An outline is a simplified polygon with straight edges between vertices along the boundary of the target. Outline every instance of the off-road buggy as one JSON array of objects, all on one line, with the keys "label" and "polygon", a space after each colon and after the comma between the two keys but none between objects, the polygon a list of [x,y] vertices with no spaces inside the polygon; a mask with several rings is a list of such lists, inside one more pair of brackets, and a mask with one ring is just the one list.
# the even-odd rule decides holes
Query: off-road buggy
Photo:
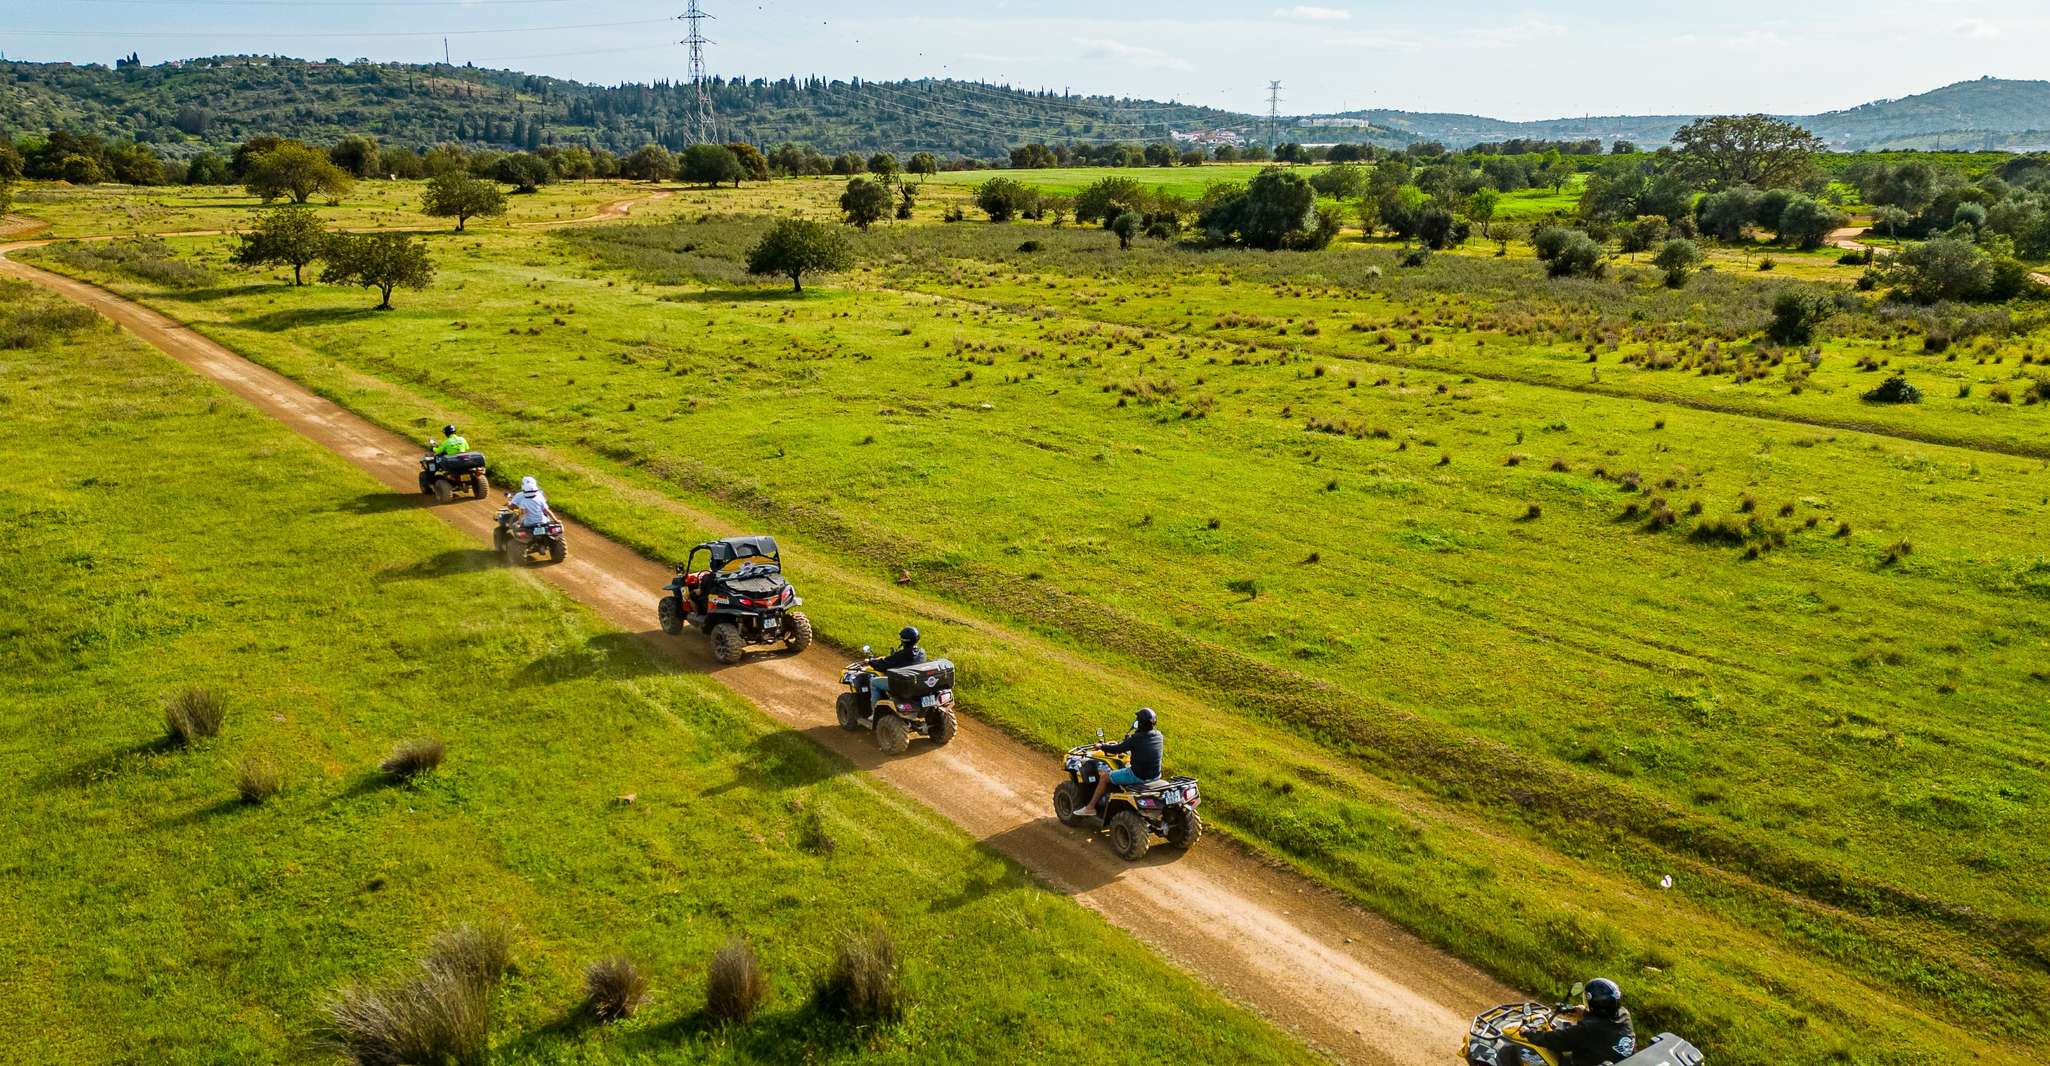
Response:
[{"label": "off-road buggy", "polygon": [[434,496],[438,502],[450,503],[458,489],[465,489],[478,499],[486,498],[489,491],[485,456],[478,452],[467,452],[446,456],[433,454],[437,443],[430,439],[427,443],[428,453],[420,459],[419,487],[422,493]]},{"label": "off-road buggy", "polygon": [[[1560,1066],[1558,1053],[1531,1045],[1521,1034],[1549,1030],[1560,1021],[1572,1021],[1574,1009],[1535,1003],[1515,1003],[1496,1006],[1476,1017],[1462,1045],[1462,1060],[1469,1066]],[[1705,1059],[1701,1052],[1685,1039],[1663,1032],[1650,1044],[1616,1059],[1614,1066],[1701,1066]],[[1579,998],[1577,987],[1572,998]]]},{"label": "off-road buggy", "polygon": [[1134,786],[1112,785],[1105,796],[1102,815],[1082,814],[1079,809],[1094,795],[1098,776],[1129,765],[1129,755],[1099,752],[1087,745],[1068,750],[1063,765],[1070,778],[1057,786],[1053,795],[1054,812],[1063,825],[1084,827],[1099,831],[1108,828],[1113,849],[1125,860],[1136,861],[1146,856],[1154,837],[1161,837],[1168,845],[1185,850],[1201,838],[1202,824],[1196,809],[1202,801],[1197,780],[1186,776],[1157,779]]},{"label": "off-road buggy", "polygon": [[803,652],[814,638],[810,621],[795,609],[803,603],[782,575],[778,545],[769,536],[741,536],[703,543],[694,547],[658,603],[658,621],[663,631],[677,636],[688,624],[706,633],[717,661],[727,664],[739,663],[750,646],[780,645],[793,652]]},{"label": "off-road buggy", "polygon": [[[837,697],[836,714],[840,727],[850,731],[873,730],[879,749],[891,755],[904,753],[912,736],[925,736],[936,746],[948,744],[958,729],[953,696],[955,669],[950,660],[938,659],[881,672],[867,661],[871,648],[863,647],[864,658],[849,665],[843,673],[843,683],[850,689]],[[887,681],[887,695],[877,698],[871,680],[879,675]]]}]

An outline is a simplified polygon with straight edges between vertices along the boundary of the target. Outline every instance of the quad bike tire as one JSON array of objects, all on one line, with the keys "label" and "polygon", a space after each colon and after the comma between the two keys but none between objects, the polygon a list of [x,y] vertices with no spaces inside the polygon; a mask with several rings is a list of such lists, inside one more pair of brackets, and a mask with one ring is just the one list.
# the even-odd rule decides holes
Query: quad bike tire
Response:
[{"label": "quad bike tire", "polygon": [[418,477],[419,488],[422,495],[432,495],[433,491],[431,477],[423,471]]},{"label": "quad bike tire", "polygon": [[500,546],[507,564],[514,567],[524,567],[527,560],[527,554],[526,545],[515,537],[506,536]]},{"label": "quad bike tire", "polygon": [[1170,846],[1184,850],[1194,846],[1202,837],[1203,827],[1200,817],[1196,811],[1184,809],[1179,818],[1168,825],[1167,842]]},{"label": "quad bike tire", "polygon": [[475,498],[481,500],[487,499],[491,490],[487,480],[481,476],[472,481],[471,492]]},{"label": "quad bike tire", "polygon": [[454,497],[453,487],[446,478],[436,478],[432,484],[432,492],[438,503],[450,503]]},{"label": "quad bike tire", "polygon": [[879,715],[875,725],[875,733],[878,746],[883,753],[890,755],[900,755],[908,749],[909,739],[909,731],[903,719],[893,714]]},{"label": "quad bike tire", "polygon": [[787,629],[785,640],[786,647],[792,654],[801,653],[810,647],[814,638],[813,625],[806,615],[794,611],[786,614],[785,621]]},{"label": "quad bike tire", "polygon": [[851,732],[858,732],[863,728],[859,712],[859,699],[853,692],[839,694],[835,707],[837,722],[842,729]]},{"label": "quad bike tire", "polygon": [[560,539],[555,539],[550,541],[548,553],[551,564],[561,564],[566,557],[566,543]]},{"label": "quad bike tire", "polygon": [[1076,811],[1085,800],[1079,785],[1073,781],[1065,781],[1056,786],[1053,795],[1053,807],[1057,818],[1063,825],[1070,826],[1078,825],[1082,818]]},{"label": "quad bike tire", "polygon": [[944,746],[952,740],[958,731],[958,721],[954,711],[943,706],[928,713],[926,720],[926,730],[928,739],[936,746]]},{"label": "quad bike tire", "polygon": [[658,603],[658,624],[663,632],[673,636],[681,634],[685,626],[682,610],[678,598],[671,596],[665,596]]},{"label": "quad bike tire", "polygon": [[1135,811],[1128,809],[1119,812],[1110,820],[1109,828],[1112,847],[1119,856],[1129,862],[1136,862],[1144,858],[1151,845],[1150,830],[1144,818]]},{"label": "quad bike tire", "polygon": [[502,553],[506,550],[506,545],[509,537],[505,529],[502,525],[493,529],[493,550]]},{"label": "quad bike tire", "polygon": [[720,623],[711,628],[709,638],[712,650],[716,660],[724,665],[732,665],[741,662],[745,655],[746,647],[745,640],[737,626],[731,623]]}]

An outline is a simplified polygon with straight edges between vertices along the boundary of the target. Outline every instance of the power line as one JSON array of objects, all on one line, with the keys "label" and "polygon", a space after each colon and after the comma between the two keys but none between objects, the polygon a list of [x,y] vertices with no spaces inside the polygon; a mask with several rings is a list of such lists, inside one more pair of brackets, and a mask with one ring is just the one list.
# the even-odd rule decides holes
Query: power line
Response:
[{"label": "power line", "polygon": [[691,111],[686,116],[687,134],[693,143],[718,143],[715,114],[706,81],[704,57],[704,46],[710,42],[701,32],[702,20],[715,17],[703,11],[698,0],[688,0],[687,13],[681,18],[688,24],[688,34],[684,42],[688,47],[689,77],[694,89]]},{"label": "power line", "polygon": [[[278,3],[271,0],[178,0],[179,6],[222,6],[268,8],[286,11],[309,7],[352,8],[390,7],[464,7],[555,4],[571,3],[577,0],[291,0],[285,3]],[[136,6],[159,6],[163,0],[67,0],[76,4],[91,3]]]},{"label": "power line", "polygon": [[465,36],[517,33],[546,33],[573,30],[655,25],[678,21],[672,18],[546,26],[443,30],[292,33],[262,30],[250,31],[227,29],[205,32],[167,32],[150,30],[104,31],[8,30],[8,34],[18,36],[102,38],[192,38],[201,39],[254,34],[269,38],[322,39]]},{"label": "power line", "polygon": [[1268,148],[1270,153],[1276,148],[1279,118],[1279,107],[1282,84],[1278,79],[1269,82],[1269,110],[1267,118]]}]

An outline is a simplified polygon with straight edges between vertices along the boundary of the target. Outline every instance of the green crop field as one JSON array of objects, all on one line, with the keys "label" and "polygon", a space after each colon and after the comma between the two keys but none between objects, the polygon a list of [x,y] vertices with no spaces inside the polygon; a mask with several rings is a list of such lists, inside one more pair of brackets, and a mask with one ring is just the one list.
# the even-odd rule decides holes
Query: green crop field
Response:
[{"label": "green crop field", "polygon": [[[1607,280],[1548,281],[1521,246],[1496,259],[1491,243],[1401,269],[1393,251],[1350,237],[1316,254],[1194,250],[1072,226],[937,224],[944,197],[921,198],[917,220],[857,237],[861,266],[794,295],[746,276],[739,260],[773,213],[827,214],[837,182],[809,180],[674,195],[651,223],[433,236],[441,276],[382,315],[363,294],[228,267],[226,240],[189,237],[129,254],[55,245],[36,261],[134,295],[391,428],[419,434],[454,417],[508,474],[539,473],[565,510],[655,555],[703,534],[697,512],[779,534],[826,638],[857,645],[914,618],[966,670],[968,711],[1049,749],[1148,703],[1163,710],[1173,765],[1203,777],[1217,827],[1529,990],[1548,993],[1597,971],[1625,978],[1644,1026],[1685,1032],[1722,1064],[2021,1062],[2050,1012],[2050,842],[2039,831],[2050,780],[2042,707],[2049,696],[2050,373],[2026,312],[1948,320],[1868,302],[1847,307],[1813,346],[1771,346],[1760,337],[1781,290],[1849,295],[1859,271],[1818,253],[1765,275],[1739,250],[1677,292],[1624,260]],[[1922,388],[1925,403],[1886,407],[1860,397],[1895,371]]]},{"label": "green crop field", "polygon": [[[0,577],[11,594],[0,663],[11,683],[5,723],[0,973],[11,1064],[320,1062],[324,1002],[346,985],[402,977],[434,936],[465,922],[511,929],[513,969],[496,993],[495,1063],[972,1062],[1100,1058],[1132,1039],[1179,1061],[1300,1062],[1306,1053],[1002,860],[696,677],[674,669],[539,582],[492,565],[492,554],[328,454],[97,320],[17,283],[0,282],[0,452],[10,472]],[[895,932],[913,1005],[900,1023],[855,1026],[811,1005],[811,990],[843,933],[880,923]],[[706,959],[733,936],[748,937],[767,966],[773,995],[753,1021],[721,1027],[703,1016]],[[653,999],[633,1020],[600,1026],[577,1012],[586,964],[623,951],[651,977]],[[164,700],[196,685],[228,699],[222,734],[185,748],[164,741]],[[385,780],[375,765],[403,738],[442,738],[447,762],[411,785]],[[260,805],[237,800],[237,768],[252,758],[281,771],[283,790]],[[1115,1003],[1116,1029],[1095,1025]]]}]

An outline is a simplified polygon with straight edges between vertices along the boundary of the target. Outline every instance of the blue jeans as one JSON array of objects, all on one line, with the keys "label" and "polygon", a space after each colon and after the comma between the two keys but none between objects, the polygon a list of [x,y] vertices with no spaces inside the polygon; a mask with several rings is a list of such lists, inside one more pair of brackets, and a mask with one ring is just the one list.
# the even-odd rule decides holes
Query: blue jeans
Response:
[{"label": "blue jeans", "polygon": [[871,698],[871,705],[883,701],[889,697],[889,686],[887,677],[873,674],[870,678]]}]

